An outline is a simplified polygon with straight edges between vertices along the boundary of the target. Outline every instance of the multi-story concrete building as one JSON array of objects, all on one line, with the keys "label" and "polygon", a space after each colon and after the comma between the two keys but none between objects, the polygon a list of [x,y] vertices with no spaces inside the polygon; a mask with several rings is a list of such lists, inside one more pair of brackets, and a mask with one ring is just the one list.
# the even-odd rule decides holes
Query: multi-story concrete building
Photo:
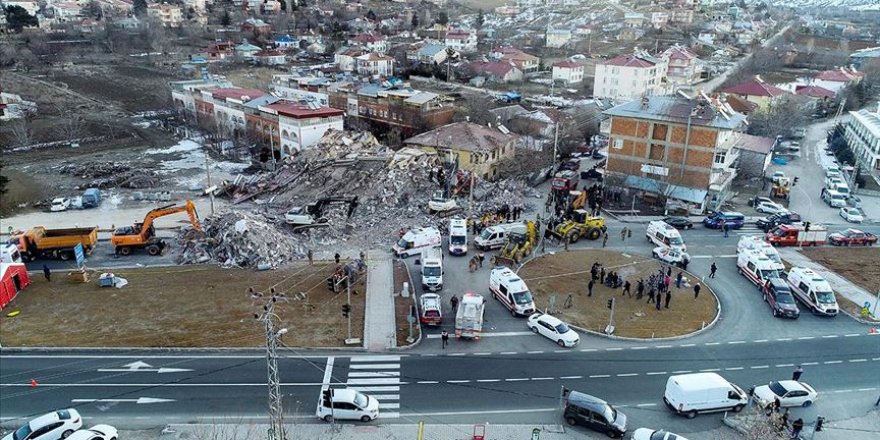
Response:
[{"label": "multi-story concrete building", "polygon": [[177,28],[181,26],[183,22],[183,14],[181,6],[165,3],[157,3],[155,4],[148,5],[147,10],[148,16],[156,19],[161,22],[164,26],[172,28]]},{"label": "multi-story concrete building", "polygon": [[265,113],[278,116],[278,127],[280,135],[280,149],[282,157],[315,145],[329,129],[343,130],[343,110],[315,105],[307,105],[286,102],[270,104],[259,108]]},{"label": "multi-story concrete building", "polygon": [[607,168],[608,174],[617,184],[635,190],[643,196],[666,199],[668,206],[678,206],[693,212],[701,212],[708,208],[715,209],[723,201],[736,174],[735,164],[738,153],[736,146],[746,126],[745,115],[728,111],[720,102],[701,98],[691,100],[676,96],[647,97],[628,102],[605,111],[610,118],[610,133]]},{"label": "multi-story concrete building", "polygon": [[343,109],[350,125],[361,123],[373,124],[398,130],[406,136],[410,136],[450,123],[456,108],[441,96],[434,93],[405,88],[391,88],[376,84],[348,83],[338,83],[327,86],[331,107]]},{"label": "multi-story concrete building", "polygon": [[654,57],[644,51],[636,49],[635,53],[621,55],[603,62],[596,65],[596,71],[594,81],[594,96],[598,98],[608,98],[620,100],[631,100],[646,96],[662,95],[668,93],[666,80],[667,64],[662,58]]},{"label": "multi-story concrete building", "polygon": [[667,65],[666,77],[669,82],[678,86],[690,86],[699,81],[704,68],[703,64],[691,49],[676,44],[664,51],[661,57],[666,61]]},{"label": "multi-story concrete building", "polygon": [[176,110],[186,123],[194,124],[198,123],[197,118],[198,111],[197,110],[195,97],[201,95],[200,91],[227,88],[232,88],[233,84],[228,81],[208,77],[200,79],[194,80],[177,81],[169,83],[171,90],[172,99]]},{"label": "multi-story concrete building", "polygon": [[406,145],[439,155],[446,162],[457,162],[459,169],[473,172],[486,180],[494,180],[498,177],[498,164],[505,159],[513,159],[515,154],[515,143],[517,136],[508,133],[504,133],[495,128],[469,122],[459,122],[442,126],[405,140]]},{"label": "multi-story concrete building", "polygon": [[571,30],[567,29],[547,29],[545,33],[545,47],[552,48],[560,48],[564,46],[570,42],[572,38],[572,34]]},{"label": "multi-story concrete building", "polygon": [[459,52],[466,53],[476,52],[478,41],[476,33],[474,32],[463,30],[451,30],[446,32],[445,39],[445,45]]},{"label": "multi-story concrete building", "polygon": [[536,72],[540,66],[540,58],[536,56],[529,54],[511,46],[503,46],[494,49],[490,54],[490,58],[499,60],[511,63],[524,73]]},{"label": "multi-story concrete building", "polygon": [[356,57],[356,69],[359,74],[371,76],[377,75],[383,77],[389,77],[394,75],[394,67],[395,59],[387,55],[377,52],[371,52]]},{"label": "multi-story concrete building", "polygon": [[553,63],[552,70],[552,81],[560,81],[567,85],[582,83],[584,76],[584,65],[570,60],[563,60]]},{"label": "multi-story concrete building", "polygon": [[880,174],[880,103],[875,112],[865,109],[849,112],[852,117],[846,127],[844,135],[848,145],[852,151],[859,166],[865,171],[875,175]]},{"label": "multi-story concrete building", "polygon": [[757,75],[751,80],[725,88],[722,92],[727,95],[732,95],[756,104],[758,111],[767,111],[777,101],[784,95],[788,94],[788,92],[771,84],[765,82],[760,76]]}]

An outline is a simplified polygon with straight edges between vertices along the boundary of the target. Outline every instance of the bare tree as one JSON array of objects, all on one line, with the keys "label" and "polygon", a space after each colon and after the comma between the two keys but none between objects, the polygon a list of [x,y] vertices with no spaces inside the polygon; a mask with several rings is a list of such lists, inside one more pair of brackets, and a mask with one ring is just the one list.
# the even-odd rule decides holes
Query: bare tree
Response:
[{"label": "bare tree", "polygon": [[740,436],[728,435],[721,433],[717,434],[714,440],[725,440],[734,438],[748,440],[789,440],[791,437],[789,433],[788,428],[794,420],[789,419],[785,421],[783,415],[777,412],[773,412],[768,415],[759,407],[754,407],[754,409],[747,414],[737,416],[729,421],[733,424],[737,426]]},{"label": "bare tree", "polygon": [[773,137],[786,132],[792,128],[804,126],[808,122],[805,111],[793,96],[784,96],[774,102],[770,109],[757,112],[750,117],[748,130],[749,134],[763,136]]},{"label": "bare tree", "polygon": [[[53,128],[54,133],[63,140],[76,140],[83,136],[85,125],[83,118],[78,115],[71,115],[67,116],[63,116],[61,122],[56,124]],[[65,115],[65,110],[57,106],[56,109],[60,115]]]},{"label": "bare tree", "polygon": [[15,146],[22,147],[27,146],[33,143],[35,139],[35,131],[30,117],[25,117],[15,120],[11,125],[11,133],[15,142]]}]

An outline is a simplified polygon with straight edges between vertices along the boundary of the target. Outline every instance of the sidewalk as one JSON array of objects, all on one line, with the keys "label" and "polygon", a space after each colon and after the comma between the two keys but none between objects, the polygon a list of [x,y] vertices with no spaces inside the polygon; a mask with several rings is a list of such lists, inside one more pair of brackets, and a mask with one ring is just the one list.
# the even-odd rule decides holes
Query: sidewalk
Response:
[{"label": "sidewalk", "polygon": [[[865,415],[841,420],[834,420],[826,419],[821,432],[814,432],[815,420],[805,420],[805,426],[799,437],[800,439],[809,440],[873,440],[880,436],[880,413],[875,409],[869,409]],[[765,418],[762,414],[756,415],[741,415],[729,416],[722,419],[723,423],[740,434],[747,432],[754,422]]]},{"label": "sidewalk", "polygon": [[840,295],[860,306],[868,302],[870,311],[878,310],[878,314],[880,314],[880,304],[875,304],[878,300],[876,295],[870,293],[841,276],[818,263],[814,262],[794,248],[778,248],[780,257],[795,266],[804,267],[811,269],[824,278],[830,285],[835,293]]},{"label": "sidewalk", "polygon": [[390,252],[374,251],[368,251],[367,259],[368,273],[367,277],[366,300],[364,322],[364,346],[368,351],[379,352],[392,348],[396,345],[395,328],[395,314],[393,296],[393,267]]},{"label": "sidewalk", "polygon": [[[288,439],[339,439],[362,440],[418,439],[418,424],[365,424],[346,422],[334,426],[322,423],[287,425]],[[166,440],[205,439],[240,440],[249,440],[255,438],[264,438],[268,426],[257,424],[250,425],[245,423],[240,425],[203,425],[193,424],[169,425],[160,438]],[[534,429],[539,429],[539,440],[598,439],[607,436],[581,428],[564,428],[558,425],[490,425],[485,425],[485,440],[530,439]],[[425,424],[422,438],[433,440],[455,440],[472,439],[474,435],[475,425]],[[133,439],[127,434],[126,438]]]}]

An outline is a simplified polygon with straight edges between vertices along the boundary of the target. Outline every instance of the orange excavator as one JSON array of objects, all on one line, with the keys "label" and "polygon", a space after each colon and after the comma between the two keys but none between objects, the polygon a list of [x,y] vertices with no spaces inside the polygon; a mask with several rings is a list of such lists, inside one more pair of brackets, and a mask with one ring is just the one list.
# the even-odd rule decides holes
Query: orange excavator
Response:
[{"label": "orange excavator", "polygon": [[133,249],[142,248],[151,256],[160,255],[162,251],[167,245],[165,241],[155,235],[154,221],[158,218],[182,212],[186,212],[195,231],[202,231],[195,205],[190,199],[183,205],[169,205],[157,208],[148,212],[142,222],[116,229],[111,236],[111,243],[117,255],[130,255]]}]

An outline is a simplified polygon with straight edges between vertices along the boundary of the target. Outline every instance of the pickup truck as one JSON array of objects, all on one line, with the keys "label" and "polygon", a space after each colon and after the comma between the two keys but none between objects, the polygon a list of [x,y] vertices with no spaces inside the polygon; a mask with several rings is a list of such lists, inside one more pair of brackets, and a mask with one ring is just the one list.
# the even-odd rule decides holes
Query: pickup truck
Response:
[{"label": "pickup truck", "polygon": [[89,255],[95,247],[98,240],[96,227],[86,228],[48,229],[42,226],[37,226],[25,232],[14,233],[8,243],[16,245],[24,261],[32,261],[38,258],[55,258],[63,260],[68,260],[74,258],[74,249],[78,243],[83,245],[84,254]]}]

